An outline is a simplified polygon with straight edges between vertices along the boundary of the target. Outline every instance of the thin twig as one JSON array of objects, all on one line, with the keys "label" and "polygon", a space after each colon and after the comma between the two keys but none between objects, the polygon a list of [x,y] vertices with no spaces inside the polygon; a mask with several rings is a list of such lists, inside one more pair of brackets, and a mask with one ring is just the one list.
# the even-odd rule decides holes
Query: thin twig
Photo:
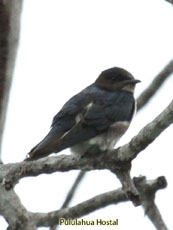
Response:
[{"label": "thin twig", "polygon": [[61,208],[66,208],[69,204],[71,200],[71,199],[74,195],[75,192],[77,188],[80,183],[80,181],[84,178],[85,174],[85,171],[80,171],[80,172],[75,180],[75,182],[72,186],[67,195],[66,199],[63,204]]},{"label": "thin twig", "polygon": [[173,72],[173,60],[171,60],[165,67],[154,79],[151,83],[141,94],[138,98],[137,101],[137,109],[138,111],[146,105],[149,101],[156,93],[160,88],[162,85],[166,80]]},{"label": "thin twig", "polygon": [[170,3],[171,4],[173,4],[173,0],[164,0]]},{"label": "thin twig", "polygon": [[[69,204],[72,199],[73,198],[76,191],[81,181],[84,177],[86,174],[86,172],[84,171],[80,171],[75,180],[71,188],[68,193],[64,202],[61,208],[62,209],[66,208],[66,206],[67,208]],[[58,226],[54,226],[49,228],[51,229],[49,230],[57,230],[58,228]]]}]

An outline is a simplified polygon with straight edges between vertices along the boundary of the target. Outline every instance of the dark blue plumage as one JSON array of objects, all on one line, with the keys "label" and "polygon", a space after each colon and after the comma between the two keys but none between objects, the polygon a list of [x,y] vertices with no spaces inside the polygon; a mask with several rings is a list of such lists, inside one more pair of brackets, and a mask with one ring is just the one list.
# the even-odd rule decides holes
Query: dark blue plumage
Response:
[{"label": "dark blue plumage", "polygon": [[59,112],[54,118],[52,124],[51,129],[47,136],[36,146],[32,149],[27,160],[31,160],[46,156],[54,152],[58,152],[68,147],[72,147],[72,151],[81,153],[82,154],[89,150],[92,145],[99,145],[100,150],[111,149],[127,129],[134,113],[135,107],[135,101],[133,95],[135,84],[140,81],[134,79],[131,74],[124,70],[116,67],[102,72],[96,82],[89,86],[66,102],[65,104]]}]

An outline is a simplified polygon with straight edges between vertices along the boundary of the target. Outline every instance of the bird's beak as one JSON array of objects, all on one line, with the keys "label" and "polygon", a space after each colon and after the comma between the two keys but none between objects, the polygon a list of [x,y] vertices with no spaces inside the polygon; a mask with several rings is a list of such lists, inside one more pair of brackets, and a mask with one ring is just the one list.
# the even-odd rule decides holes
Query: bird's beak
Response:
[{"label": "bird's beak", "polygon": [[135,79],[132,81],[136,84],[141,82],[141,80]]},{"label": "bird's beak", "polygon": [[129,84],[136,84],[141,82],[141,81],[136,79],[133,79],[125,81]]}]

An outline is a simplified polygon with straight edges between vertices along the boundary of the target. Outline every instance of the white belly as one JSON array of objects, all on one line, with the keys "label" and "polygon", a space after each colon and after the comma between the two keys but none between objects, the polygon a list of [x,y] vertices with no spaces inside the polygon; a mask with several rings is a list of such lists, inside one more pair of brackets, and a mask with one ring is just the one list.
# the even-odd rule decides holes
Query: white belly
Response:
[{"label": "white belly", "polygon": [[107,132],[106,132],[91,139],[75,146],[71,147],[72,152],[76,153],[83,154],[93,145],[98,145],[101,151],[109,150],[113,149],[115,145],[119,140],[124,133],[125,133],[129,126],[129,122],[117,122],[110,126],[110,127]]},{"label": "white belly", "polygon": [[119,140],[124,133],[125,133],[129,126],[129,122],[116,122],[116,123],[110,126],[109,130],[105,133],[94,138],[90,140],[89,141],[90,144],[95,144],[99,145],[100,149],[103,151],[111,149],[113,149],[115,145]]}]

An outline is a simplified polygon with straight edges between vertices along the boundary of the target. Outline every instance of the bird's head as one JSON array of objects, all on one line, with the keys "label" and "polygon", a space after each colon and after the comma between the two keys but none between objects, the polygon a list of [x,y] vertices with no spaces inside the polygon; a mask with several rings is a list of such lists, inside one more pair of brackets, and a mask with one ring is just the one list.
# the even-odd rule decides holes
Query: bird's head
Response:
[{"label": "bird's head", "polygon": [[106,90],[110,91],[114,91],[120,89],[128,91],[133,92],[136,84],[140,82],[140,80],[134,79],[134,78],[129,72],[124,69],[118,67],[114,67],[103,71],[96,80],[95,82],[96,86],[97,86]]}]

